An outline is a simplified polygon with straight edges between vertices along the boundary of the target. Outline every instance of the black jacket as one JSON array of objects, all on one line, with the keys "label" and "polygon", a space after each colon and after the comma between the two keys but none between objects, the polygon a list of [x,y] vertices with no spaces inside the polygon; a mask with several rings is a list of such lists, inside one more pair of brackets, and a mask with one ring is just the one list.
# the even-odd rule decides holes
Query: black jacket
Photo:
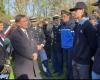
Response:
[{"label": "black jacket", "polygon": [[98,45],[96,53],[94,58],[93,71],[100,75],[100,21],[97,27],[98,40]]},{"label": "black jacket", "polygon": [[52,43],[53,49],[57,49],[61,48],[61,41],[60,33],[59,29],[60,31],[60,26],[57,27],[53,26],[52,31]]},{"label": "black jacket", "polygon": [[[45,42],[45,47],[50,49],[51,47],[52,38],[51,37],[52,31],[52,27],[49,23],[48,25],[43,25],[43,31],[45,36],[46,44]],[[50,25],[50,26],[49,27],[49,25]]]},{"label": "black jacket", "polygon": [[75,29],[75,35],[74,50],[73,49],[74,53],[73,57],[76,62],[80,64],[85,64],[86,65],[90,64],[91,60],[91,58],[94,54],[95,53],[91,53],[90,50],[92,47],[93,49],[96,41],[96,32],[92,25],[93,24],[89,24],[91,23],[87,20],[88,21],[85,21],[82,25],[80,24],[77,25]]}]

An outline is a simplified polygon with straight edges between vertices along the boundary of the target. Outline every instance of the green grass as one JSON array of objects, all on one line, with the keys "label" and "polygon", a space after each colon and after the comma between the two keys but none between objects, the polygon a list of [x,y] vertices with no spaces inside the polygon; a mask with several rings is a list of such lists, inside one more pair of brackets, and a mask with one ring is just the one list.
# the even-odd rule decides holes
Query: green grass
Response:
[{"label": "green grass", "polygon": [[14,79],[15,77],[14,70],[13,72],[14,68],[14,62],[12,61],[12,57],[10,57],[9,63],[11,66],[11,71],[9,75],[9,79]]},{"label": "green grass", "polygon": [[[52,77],[46,77],[44,74],[41,64],[40,59],[39,62],[39,67],[41,72],[40,73],[43,79],[65,79],[65,72],[64,73],[63,75],[59,76],[58,76],[56,72],[54,75],[53,70],[52,64],[53,63],[49,62],[49,67],[51,74],[52,72]],[[64,66],[64,71],[65,71],[65,67]]]},{"label": "green grass", "polygon": [[[42,61],[38,60],[39,68],[40,68],[40,72],[42,79],[65,79],[65,72],[62,74],[64,75],[58,76],[56,72],[54,75],[53,70],[52,64],[53,63],[49,62],[49,67],[51,74],[52,72],[52,77],[46,77],[44,73],[42,67],[41,62]],[[9,79],[14,79],[15,75],[13,71],[14,67],[14,63],[13,62],[9,63],[12,65],[12,71],[10,73]],[[64,71],[66,71],[65,66],[64,67]]]}]

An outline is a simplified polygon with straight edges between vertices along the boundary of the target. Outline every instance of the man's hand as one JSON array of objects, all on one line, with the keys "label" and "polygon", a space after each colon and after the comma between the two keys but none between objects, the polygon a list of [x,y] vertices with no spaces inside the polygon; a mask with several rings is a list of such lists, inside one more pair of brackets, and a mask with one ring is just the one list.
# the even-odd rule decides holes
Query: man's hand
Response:
[{"label": "man's hand", "polygon": [[38,50],[41,50],[42,48],[42,46],[41,45],[37,45]]},{"label": "man's hand", "polygon": [[37,53],[33,53],[32,57],[34,61],[35,60],[36,61],[38,57]]},{"label": "man's hand", "polygon": [[41,44],[41,47],[44,47],[44,44]]}]

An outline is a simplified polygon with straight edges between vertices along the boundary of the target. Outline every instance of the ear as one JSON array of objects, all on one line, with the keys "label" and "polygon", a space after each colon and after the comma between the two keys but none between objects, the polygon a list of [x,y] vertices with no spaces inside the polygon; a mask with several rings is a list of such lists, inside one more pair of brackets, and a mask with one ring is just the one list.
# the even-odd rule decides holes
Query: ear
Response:
[{"label": "ear", "polygon": [[17,26],[21,26],[20,25],[19,21],[18,23],[16,23]]}]

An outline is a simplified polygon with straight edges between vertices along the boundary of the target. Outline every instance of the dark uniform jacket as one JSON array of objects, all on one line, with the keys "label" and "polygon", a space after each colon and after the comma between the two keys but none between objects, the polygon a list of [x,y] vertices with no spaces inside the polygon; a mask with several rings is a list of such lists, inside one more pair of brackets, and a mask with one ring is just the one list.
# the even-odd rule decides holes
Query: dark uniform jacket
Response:
[{"label": "dark uniform jacket", "polygon": [[37,42],[37,44],[45,44],[46,40],[45,42],[45,36],[42,28],[40,27],[30,27],[30,30],[34,37]]},{"label": "dark uniform jacket", "polygon": [[51,46],[52,39],[51,38],[52,30],[52,26],[44,25],[43,26],[43,31],[45,36],[46,44],[45,42],[45,47],[49,48],[50,50]]},{"label": "dark uniform jacket", "polygon": [[60,36],[59,25],[58,27],[54,26],[53,25],[52,32],[52,44],[53,48],[57,49],[61,48],[61,41]]}]

